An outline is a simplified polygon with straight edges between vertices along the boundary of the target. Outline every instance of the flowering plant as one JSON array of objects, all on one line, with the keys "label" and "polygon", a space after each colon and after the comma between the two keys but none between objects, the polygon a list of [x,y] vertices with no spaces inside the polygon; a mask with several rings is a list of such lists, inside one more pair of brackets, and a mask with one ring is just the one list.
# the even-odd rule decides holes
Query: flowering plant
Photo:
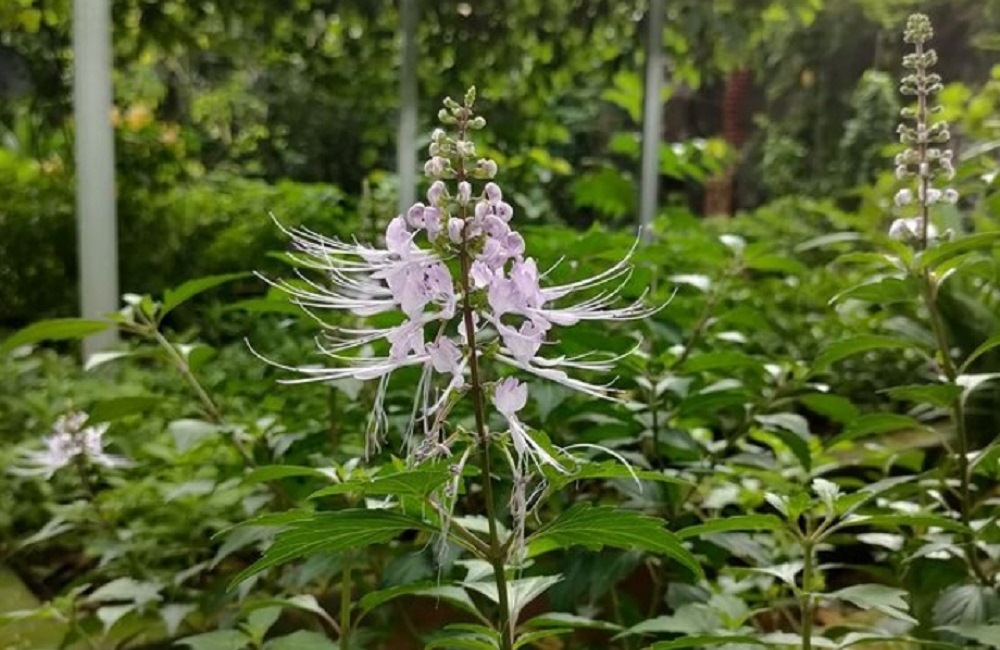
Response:
[{"label": "flowering plant", "polygon": [[[522,566],[531,552],[525,526],[534,506],[543,501],[546,489],[570,482],[589,461],[573,453],[581,449],[611,454],[620,464],[588,470],[587,477],[600,477],[602,472],[652,480],[672,480],[662,473],[633,469],[620,454],[605,447],[582,443],[560,447],[518,417],[528,402],[527,375],[554,382],[593,398],[623,403],[627,396],[607,383],[595,383],[574,374],[609,371],[627,355],[596,351],[574,356],[542,355],[556,328],[586,321],[628,321],[646,318],[659,308],[644,305],[644,295],[619,305],[630,278],[630,252],[624,259],[593,276],[563,284],[548,284],[515,226],[514,211],[495,180],[499,166],[491,159],[478,157],[471,135],[486,124],[474,111],[475,89],[470,89],[461,104],[447,98],[439,115],[443,127],[433,132],[424,173],[432,180],[426,198],[389,222],[383,248],[332,239],[302,228],[288,230],[295,252],[291,257],[299,267],[323,272],[329,284],[318,283],[300,271],[296,280],[271,281],[322,322],[327,334],[317,346],[332,366],[280,366],[304,376],[285,379],[285,384],[346,379],[379,380],[366,449],[377,450],[386,437],[387,420],[382,406],[392,373],[411,366],[420,369],[412,413],[403,444],[407,460],[395,479],[431,476],[421,490],[434,516],[423,523],[436,528],[442,553],[451,541],[465,547],[491,566],[499,619],[495,637],[503,650],[513,647],[517,613],[525,603],[508,577],[509,566]],[[593,532],[618,525],[638,526],[643,534],[616,542],[626,548],[656,545],[698,572],[691,555],[650,517],[593,508]],[[467,476],[480,475],[487,524],[485,540],[461,523],[456,513]],[[322,311],[343,311],[360,318],[392,313],[397,320],[389,326],[327,324]],[[499,457],[507,467],[509,478],[508,518],[500,514],[495,496]],[[464,397],[472,401],[474,427],[470,432],[448,417]],[[280,532],[275,545],[247,575],[288,557]],[[491,429],[489,405],[500,417],[505,430]],[[616,541],[597,536],[592,543],[614,545]],[[562,536],[558,545],[584,541]],[[301,523],[295,525],[301,534],[310,528]],[[359,516],[379,516],[370,510]]]}]

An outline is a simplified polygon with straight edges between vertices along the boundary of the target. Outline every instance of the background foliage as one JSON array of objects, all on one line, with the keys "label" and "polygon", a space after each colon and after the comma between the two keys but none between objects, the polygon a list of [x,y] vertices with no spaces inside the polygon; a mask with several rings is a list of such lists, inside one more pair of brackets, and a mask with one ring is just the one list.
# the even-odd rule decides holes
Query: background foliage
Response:
[{"label": "background foliage", "polygon": [[[550,386],[532,385],[528,417],[559,444],[600,442],[644,467],[690,483],[644,482],[641,493],[625,476],[575,481],[544,505],[545,517],[557,518],[582,501],[661,517],[697,557],[705,579],[653,552],[577,546],[537,558],[526,577],[562,575],[521,617],[526,629],[567,628],[561,648],[681,647],[683,638],[712,646],[718,637],[802,633],[802,593],[818,594],[815,625],[830,647],[848,647],[850,631],[876,631],[899,642],[999,645],[997,586],[969,580],[951,517],[956,502],[942,482],[955,436],[937,394],[938,367],[914,350],[932,338],[923,315],[866,256],[887,245],[902,22],[917,7],[936,19],[945,117],[952,121],[962,203],[939,217],[958,234],[997,231],[1000,86],[1000,5],[975,1],[688,0],[669,3],[661,210],[651,242],[640,250],[630,293],[646,287],[669,306],[641,327],[644,345],[619,375],[637,403],[631,410],[591,403]],[[195,286],[184,282],[206,275],[279,270],[286,241],[267,214],[332,235],[372,240],[393,214],[399,43],[395,4],[367,2],[114,1],[116,134],[123,285],[134,312],[166,300],[167,287],[202,288],[157,324],[167,343],[145,331],[128,334],[120,352],[81,367],[71,340],[38,346],[45,334],[0,343],[0,467],[14,467],[63,412],[79,408],[110,424],[111,448],[137,462],[133,469],[93,473],[89,487],[70,471],[47,481],[0,472],[0,601],[23,599],[4,616],[0,647],[155,648],[183,639],[194,650],[331,648],[347,601],[357,648],[423,648],[450,622],[473,622],[490,601],[474,590],[446,591],[439,579],[467,575],[456,557],[437,568],[426,533],[410,530],[362,553],[328,553],[266,572],[229,591],[231,580],[258,558],[272,532],[260,525],[229,529],[255,516],[290,510],[337,512],[364,502],[362,494],[307,500],[314,491],[362,472],[363,430],[375,387],[353,383],[279,388],[281,373],[250,356],[243,338],[268,357],[310,363],[317,324],[246,275]],[[632,244],[646,3],[517,0],[503,3],[422,2],[419,37],[422,128],[428,130],[442,96],[476,83],[489,122],[487,150],[500,164],[531,250],[544,268],[565,256],[581,275],[615,261]],[[69,0],[13,0],[0,6],[0,320],[10,331],[36,320],[76,313]],[[986,244],[944,285],[939,304],[957,359],[977,353],[969,371],[983,377],[1000,371],[997,250]],[[996,576],[999,389],[987,381],[968,400],[972,449],[986,449],[973,475],[986,570]],[[865,493],[870,526],[841,530],[816,549],[821,567],[805,585],[795,527],[831,516],[811,479],[835,482],[847,501]],[[623,342],[634,332],[581,327],[561,336],[557,349],[570,353]],[[701,215],[713,179],[735,168],[736,218]],[[403,381],[387,398],[396,436],[409,416],[410,388]],[[725,99],[733,75],[746,71],[752,88],[734,109]],[[390,468],[399,438],[368,466]],[[729,136],[729,110],[747,139],[741,148]],[[270,465],[309,468],[285,476]],[[206,390],[212,405],[199,398],[191,376]]]}]

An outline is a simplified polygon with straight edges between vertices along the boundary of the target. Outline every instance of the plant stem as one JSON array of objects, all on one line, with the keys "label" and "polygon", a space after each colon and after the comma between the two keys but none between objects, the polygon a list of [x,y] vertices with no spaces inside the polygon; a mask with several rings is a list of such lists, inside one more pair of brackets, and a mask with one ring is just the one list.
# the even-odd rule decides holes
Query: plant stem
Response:
[{"label": "plant stem", "polygon": [[488,523],[489,545],[489,560],[493,567],[494,577],[498,591],[499,623],[501,642],[501,650],[511,650],[513,645],[513,631],[514,623],[511,619],[505,568],[505,559],[506,551],[499,538],[496,511],[492,486],[492,466],[490,452],[490,442],[486,424],[483,389],[479,369],[469,283],[470,259],[465,241],[460,252],[461,278],[463,301],[462,307],[464,324],[469,350],[469,364],[471,379],[471,388],[483,476],[483,490]]},{"label": "plant stem", "polygon": [[[970,568],[982,584],[989,585],[994,581],[984,571],[976,558],[975,537],[971,527],[969,444],[965,418],[963,394],[952,399],[951,414],[956,434],[956,452],[959,477],[959,510],[961,521],[965,528],[963,550]],[[924,270],[918,279],[920,286],[922,299],[929,316],[929,320],[940,358],[941,369],[950,384],[957,385],[959,373],[950,355],[950,348],[942,317],[937,305],[937,289],[929,270]]]},{"label": "plant stem", "polygon": [[352,560],[350,552],[345,552],[342,556],[342,577],[340,599],[340,640],[339,644],[340,650],[349,650],[350,644],[351,629],[352,589]]},{"label": "plant stem", "polygon": [[814,612],[814,606],[812,588],[814,565],[814,548],[812,539],[808,538],[802,541],[802,547],[804,554],[802,576],[802,589],[800,595],[801,626],[802,650],[811,650]]}]

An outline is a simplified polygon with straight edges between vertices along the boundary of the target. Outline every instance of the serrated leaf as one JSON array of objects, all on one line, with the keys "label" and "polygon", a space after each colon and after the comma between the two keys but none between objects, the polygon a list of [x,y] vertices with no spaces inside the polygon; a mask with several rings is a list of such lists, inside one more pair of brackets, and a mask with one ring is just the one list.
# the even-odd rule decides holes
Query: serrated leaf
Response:
[{"label": "serrated leaf", "polygon": [[783,529],[785,525],[781,519],[773,515],[765,514],[754,514],[714,519],[705,523],[687,527],[677,532],[677,537],[681,539],[688,539],[694,537],[700,537],[711,534],[723,532],[746,531],[775,531]]},{"label": "serrated leaf", "polygon": [[849,602],[864,610],[874,609],[896,619],[916,624],[916,620],[906,612],[909,607],[904,597],[908,593],[904,590],[878,584],[861,584],[851,586],[828,594],[829,597]]},{"label": "serrated leaf", "polygon": [[247,277],[249,273],[233,273],[203,277],[188,281],[173,289],[169,289],[165,292],[160,314],[161,318],[188,300],[210,289],[228,282]]},{"label": "serrated leaf", "polygon": [[81,339],[108,329],[111,325],[107,321],[73,318],[62,318],[39,321],[27,326],[11,335],[0,344],[0,354],[5,354],[19,347],[46,341],[53,341]]},{"label": "serrated leaf", "polygon": [[349,493],[360,493],[366,495],[425,496],[448,480],[450,474],[446,465],[442,464],[431,469],[420,468],[385,474],[379,474],[372,478],[347,481],[323,488],[310,495],[310,499]]},{"label": "serrated leaf", "polygon": [[[535,576],[507,581],[507,592],[511,618],[516,621],[522,609],[544,593],[548,589],[563,579],[561,575],[553,575],[551,576]],[[497,585],[492,581],[476,581],[464,583],[467,588],[472,589],[482,594],[495,603],[499,602]]]},{"label": "serrated leaf", "polygon": [[185,645],[192,650],[243,650],[249,646],[250,639],[242,632],[237,630],[217,630],[210,632],[196,635],[179,640],[176,645]]},{"label": "serrated leaf", "polygon": [[390,541],[405,531],[415,529],[433,532],[437,530],[420,520],[385,510],[370,510],[353,509],[334,512],[311,513],[297,518],[287,523],[276,534],[273,543],[259,560],[238,575],[232,582],[231,587],[266,569],[300,558],[322,553],[334,553]]},{"label": "serrated leaf", "polygon": [[826,370],[831,364],[855,355],[874,350],[897,349],[905,349],[914,347],[912,343],[898,338],[878,335],[862,335],[834,343],[823,350],[814,361],[813,368],[814,372]]},{"label": "serrated leaf", "polygon": [[599,549],[606,546],[631,550],[643,550],[662,554],[676,561],[699,577],[703,576],[702,569],[694,557],[674,534],[666,530],[662,520],[635,512],[609,507],[578,504],[562,514],[529,537],[527,541],[530,555],[536,555],[557,548],[563,548],[579,545],[594,549]]},{"label": "serrated leaf", "polygon": [[468,593],[463,588],[447,585],[439,585],[433,582],[422,582],[391,587],[368,593],[359,602],[360,612],[359,616],[363,616],[379,606],[396,598],[407,596],[417,596],[438,599],[481,618],[481,615]]}]

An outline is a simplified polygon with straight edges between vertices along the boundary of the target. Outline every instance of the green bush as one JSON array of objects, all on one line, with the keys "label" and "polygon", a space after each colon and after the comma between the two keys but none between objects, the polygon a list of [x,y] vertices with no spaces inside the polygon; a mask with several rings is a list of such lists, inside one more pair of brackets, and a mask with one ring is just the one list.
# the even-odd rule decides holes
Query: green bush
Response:
[{"label": "green bush", "polygon": [[[282,235],[269,218],[269,212],[286,224],[302,224],[344,235],[356,225],[349,220],[343,192],[333,186],[282,181],[276,184],[217,174],[160,191],[121,184],[119,191],[120,282],[122,292],[148,293],[203,275],[261,268],[269,251],[283,248]],[[75,315],[77,308],[77,271],[74,193],[72,177],[56,165],[46,165],[0,149],[0,248],[0,324],[13,327],[38,318]]]}]

